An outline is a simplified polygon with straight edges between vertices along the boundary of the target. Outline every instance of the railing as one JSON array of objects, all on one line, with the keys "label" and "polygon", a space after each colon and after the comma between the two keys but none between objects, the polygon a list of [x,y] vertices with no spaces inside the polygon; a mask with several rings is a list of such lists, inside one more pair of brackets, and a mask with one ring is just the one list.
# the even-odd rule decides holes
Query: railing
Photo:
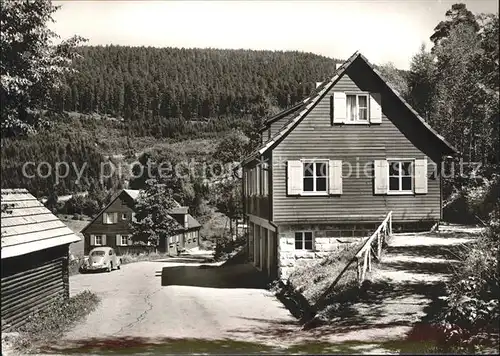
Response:
[{"label": "railing", "polygon": [[331,292],[354,261],[357,261],[358,281],[360,285],[366,279],[366,272],[371,270],[371,259],[372,245],[374,241],[377,241],[376,257],[379,262],[381,259],[382,247],[386,237],[392,235],[392,211],[390,211],[382,222],[371,236],[364,240],[362,247],[358,251],[339,274],[331,285],[323,293],[317,300],[316,304],[311,309],[311,315],[314,316],[318,310],[322,307],[327,297]]},{"label": "railing", "polygon": [[386,217],[373,234],[368,238],[355,256],[357,263],[357,278],[360,285],[366,278],[367,272],[371,272],[372,254],[380,263],[381,259],[382,247],[387,237],[392,234],[392,210]]}]

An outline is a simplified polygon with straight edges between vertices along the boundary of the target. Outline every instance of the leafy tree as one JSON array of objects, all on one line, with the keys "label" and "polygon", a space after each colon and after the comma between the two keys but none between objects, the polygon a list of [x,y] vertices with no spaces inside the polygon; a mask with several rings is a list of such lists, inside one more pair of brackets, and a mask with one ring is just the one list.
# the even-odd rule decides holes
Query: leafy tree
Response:
[{"label": "leafy tree", "polygon": [[246,152],[249,140],[242,132],[232,131],[221,140],[216,149],[214,156],[215,160],[219,160],[223,163],[231,163],[236,161],[240,161]]},{"label": "leafy tree", "polygon": [[53,212],[56,210],[58,202],[58,197],[55,189],[51,189],[50,193],[44,205],[50,210]]},{"label": "leafy tree", "polygon": [[157,246],[159,239],[165,238],[174,234],[178,223],[169,215],[169,211],[175,206],[175,202],[172,196],[172,191],[164,184],[159,183],[157,180],[151,179],[146,182],[146,187],[141,192],[135,204],[136,220],[131,223],[133,233],[132,238],[133,241],[147,243]]},{"label": "leafy tree", "polygon": [[408,89],[407,80],[404,74],[404,72],[396,68],[392,62],[388,62],[388,63],[381,65],[377,67],[381,75],[388,84],[395,90],[405,98],[407,98],[409,90]]},{"label": "leafy tree", "polygon": [[241,193],[241,180],[235,179],[227,179],[215,185],[214,194],[214,204],[220,212],[228,216],[230,224],[230,235],[233,236],[233,221],[241,217],[243,212],[242,208]]},{"label": "leafy tree", "polygon": [[441,44],[445,40],[449,37],[451,29],[455,27],[460,24],[464,24],[465,26],[470,27],[473,31],[477,32],[479,29],[479,25],[477,21],[476,17],[471,11],[467,9],[465,4],[461,3],[456,4],[452,5],[451,9],[446,12],[446,20],[439,23],[434,29],[434,33],[430,38],[436,47]]},{"label": "leafy tree", "polygon": [[34,114],[33,110],[46,107],[49,102],[49,96],[54,88],[58,87],[62,75],[71,71],[70,64],[75,55],[74,49],[83,39],[76,36],[53,46],[53,41],[58,36],[46,26],[52,19],[52,14],[59,8],[52,5],[51,0],[24,1],[18,0],[0,1],[0,19],[2,30],[2,34],[0,38],[0,73],[1,77],[0,94],[0,99],[2,103],[1,118],[1,132],[2,136],[22,134],[34,130],[40,122],[40,118]]},{"label": "leafy tree", "polygon": [[407,77],[408,79],[408,91],[410,103],[417,112],[428,121],[431,117],[432,111],[434,107],[436,91],[436,67],[434,61],[435,56],[431,53],[426,51],[425,44],[421,45],[419,52],[412,57],[410,65],[410,70]]}]

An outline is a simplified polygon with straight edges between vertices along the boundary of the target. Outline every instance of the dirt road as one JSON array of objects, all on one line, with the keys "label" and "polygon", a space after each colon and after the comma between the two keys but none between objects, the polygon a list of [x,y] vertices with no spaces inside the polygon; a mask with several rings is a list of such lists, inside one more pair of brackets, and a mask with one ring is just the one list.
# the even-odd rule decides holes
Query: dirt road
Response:
[{"label": "dirt road", "polygon": [[[70,280],[71,296],[87,289],[101,296],[101,302],[97,310],[90,314],[86,320],[76,326],[65,338],[68,341],[88,340],[94,338],[143,338],[154,339],[177,338],[225,339],[266,342],[271,341],[277,324],[295,324],[295,320],[283,306],[265,289],[227,288],[209,288],[173,285],[161,286],[161,272],[164,267],[172,267],[186,265],[186,263],[162,262],[154,262],[141,262],[123,266],[121,270],[117,270],[110,273],[87,274],[72,276]],[[192,267],[199,264],[188,263]]]}]

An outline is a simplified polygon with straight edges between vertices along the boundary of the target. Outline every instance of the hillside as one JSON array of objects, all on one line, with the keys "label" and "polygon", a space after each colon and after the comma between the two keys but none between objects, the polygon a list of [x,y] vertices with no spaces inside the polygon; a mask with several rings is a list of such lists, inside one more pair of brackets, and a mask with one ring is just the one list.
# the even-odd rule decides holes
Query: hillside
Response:
[{"label": "hillside", "polygon": [[86,46],[79,49],[80,58],[73,63],[77,72],[66,77],[63,86],[53,94],[53,106],[58,111],[108,114],[127,121],[134,134],[149,135],[160,133],[168,136],[168,129],[158,127],[177,119],[197,121],[201,118],[240,117],[250,114],[262,115],[270,106],[281,108],[286,107],[306,97],[314,87],[316,81],[320,81],[333,73],[337,60],[309,53],[272,51],[166,48],[108,46]]}]

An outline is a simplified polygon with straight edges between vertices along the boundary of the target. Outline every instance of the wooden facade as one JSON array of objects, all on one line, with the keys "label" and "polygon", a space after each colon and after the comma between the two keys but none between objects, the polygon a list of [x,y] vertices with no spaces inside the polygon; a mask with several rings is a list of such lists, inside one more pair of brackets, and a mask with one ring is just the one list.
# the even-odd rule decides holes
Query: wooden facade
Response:
[{"label": "wooden facade", "polygon": [[58,299],[69,299],[69,277],[68,264],[69,244],[81,240],[73,232],[30,194],[25,189],[2,189],[2,206],[7,206],[7,211],[2,212],[1,299],[2,332],[15,330],[24,324],[28,317],[43,309]]},{"label": "wooden facade", "polygon": [[[88,224],[82,231],[84,238],[84,252],[86,256],[92,248],[100,246],[106,246],[113,247],[116,251],[118,255],[129,253],[150,252],[153,250],[153,246],[142,245],[134,244],[131,239],[132,232],[130,224],[134,218],[135,213],[134,208],[134,203],[139,194],[139,190],[132,190],[124,189],[97,215],[95,219]],[[199,230],[202,228],[198,221],[191,216],[188,212],[188,208],[179,206],[172,209],[171,216],[179,227],[173,236],[167,237],[158,241],[157,248],[158,252],[165,252],[176,254],[181,250],[195,247],[199,245]]]},{"label": "wooden facade", "polygon": [[[392,210],[394,227],[407,228],[427,228],[441,219],[441,186],[440,167],[444,157],[455,152],[399,95],[390,88],[362,55],[357,52],[338,69],[331,80],[324,82],[311,96],[292,108],[265,121],[266,126],[262,130],[262,146],[242,162],[243,172],[244,210],[249,224],[248,254],[251,261],[262,270],[270,259],[278,266],[278,274],[284,279],[297,259],[320,257],[339,246],[339,239],[358,239],[365,236]],[[268,169],[266,175],[262,174],[264,161]],[[400,169],[389,168],[389,164],[396,165]],[[320,167],[326,167],[325,172],[320,173]],[[268,236],[278,236],[274,241]]]}]

